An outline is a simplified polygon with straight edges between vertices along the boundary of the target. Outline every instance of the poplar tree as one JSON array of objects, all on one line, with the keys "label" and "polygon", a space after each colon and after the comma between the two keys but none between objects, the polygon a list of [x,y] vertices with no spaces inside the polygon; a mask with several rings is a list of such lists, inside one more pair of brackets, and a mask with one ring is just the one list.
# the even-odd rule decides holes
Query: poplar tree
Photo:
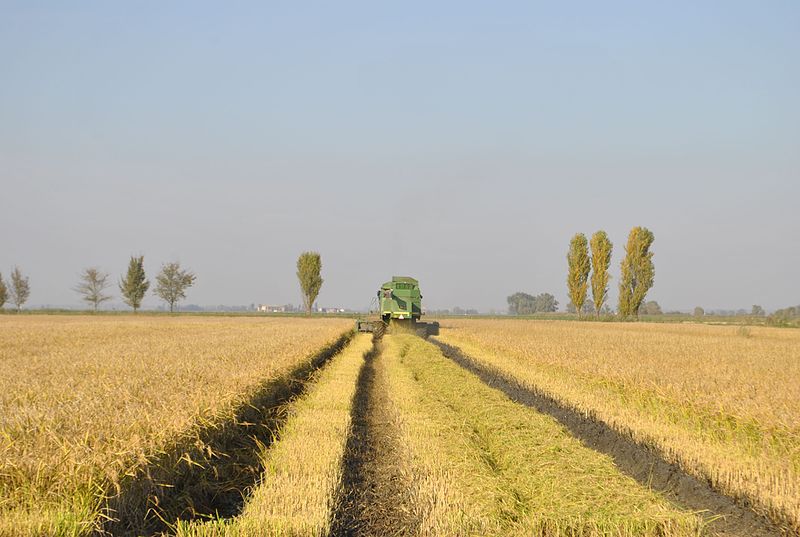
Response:
[{"label": "poplar tree", "polygon": [[82,295],[82,299],[93,306],[93,311],[97,311],[98,305],[105,301],[109,300],[112,296],[104,294],[104,291],[109,285],[108,279],[109,275],[94,267],[84,269],[80,276],[80,283],[73,289],[78,293]]},{"label": "poplar tree", "polygon": [[8,299],[8,289],[2,277],[2,274],[0,274],[0,308],[1,310]]},{"label": "poplar tree", "polygon": [[134,313],[138,310],[150,284],[146,277],[143,265],[143,256],[136,257],[132,256],[130,260],[127,274],[119,281],[119,288],[122,294],[124,302],[134,309]]},{"label": "poplar tree", "polygon": [[592,273],[591,278],[592,297],[596,316],[599,317],[602,308],[608,296],[608,284],[610,279],[609,268],[613,249],[613,245],[604,230],[595,232],[590,240]]},{"label": "poplar tree", "polygon": [[299,257],[297,261],[297,275],[303,296],[304,306],[307,314],[310,314],[314,303],[318,295],[324,280],[321,278],[321,257],[319,253],[315,252],[303,252]]},{"label": "poplar tree", "polygon": [[181,269],[179,262],[164,264],[161,271],[156,278],[156,283],[155,294],[169,304],[170,312],[173,312],[175,306],[179,300],[186,298],[186,290],[194,284],[196,277],[192,272]]},{"label": "poplar tree", "polygon": [[646,228],[636,226],[630,231],[627,244],[625,248],[626,254],[621,264],[621,277],[619,289],[619,312],[622,317],[626,318],[631,316],[638,317],[639,310],[647,293],[654,283],[654,265],[652,259],[654,253],[649,250],[654,240],[654,234]]},{"label": "poplar tree", "polygon": [[581,316],[581,310],[586,299],[590,266],[590,260],[588,250],[587,240],[584,234],[578,233],[571,239],[569,251],[567,256],[568,266],[568,276],[567,281],[569,296],[572,303],[575,307],[579,317]]}]

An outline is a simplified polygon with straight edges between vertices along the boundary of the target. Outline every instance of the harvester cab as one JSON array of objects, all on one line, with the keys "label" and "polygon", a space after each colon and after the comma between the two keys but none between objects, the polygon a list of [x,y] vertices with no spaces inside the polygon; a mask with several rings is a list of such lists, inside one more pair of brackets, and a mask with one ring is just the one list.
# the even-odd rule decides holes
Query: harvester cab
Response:
[{"label": "harvester cab", "polygon": [[395,276],[389,281],[384,283],[377,292],[377,307],[379,319],[360,319],[356,322],[358,331],[365,332],[372,332],[378,337],[382,336],[384,332],[390,329],[414,332],[422,336],[439,335],[439,322],[420,322],[423,314],[419,282],[414,278],[403,276]]}]

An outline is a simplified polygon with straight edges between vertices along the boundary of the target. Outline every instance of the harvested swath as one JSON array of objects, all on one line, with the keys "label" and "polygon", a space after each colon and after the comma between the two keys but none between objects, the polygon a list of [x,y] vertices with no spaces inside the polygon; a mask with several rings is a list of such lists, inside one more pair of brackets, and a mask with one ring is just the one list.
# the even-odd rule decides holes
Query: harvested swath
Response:
[{"label": "harvested swath", "polygon": [[628,436],[622,434],[605,424],[568,407],[540,392],[528,389],[494,369],[481,365],[455,347],[433,340],[434,344],[441,348],[443,354],[467,370],[473,372],[486,384],[501,391],[512,399],[553,417],[588,447],[599,452],[609,455],[620,470],[644,485],[658,491],[671,502],[688,510],[696,512],[706,522],[709,533],[719,537],[775,537],[781,533],[775,525],[728,497],[712,490],[707,484],[687,474],[674,464],[665,461],[654,451],[645,446],[637,444]]},{"label": "harvested swath", "polygon": [[109,512],[114,513],[115,518],[103,527],[105,532],[122,537],[157,534],[166,530],[171,521],[215,517],[230,517],[240,512],[247,492],[253,488],[264,467],[258,453],[272,444],[286,419],[286,403],[302,394],[312,374],[342,349],[353,335],[352,330],[329,346],[303,361],[286,374],[262,384],[249,400],[240,405],[231,419],[210,423],[191,438],[184,438],[184,443],[176,445],[148,462],[141,470],[125,479],[121,492],[110,498]]},{"label": "harvested swath", "polygon": [[358,388],[354,401],[352,420],[353,426],[348,442],[344,466],[341,494],[335,510],[330,537],[405,536],[418,535],[419,521],[411,507],[413,501],[407,451],[399,434],[398,414],[392,404],[382,352],[382,345],[377,344],[374,352],[370,353],[360,374]]},{"label": "harvested swath", "polygon": [[[339,337],[352,324],[346,319],[178,318],[135,316],[106,317],[4,316],[0,318],[0,535],[88,535],[102,524],[106,496],[114,496],[125,487],[125,481],[174,446],[191,445],[201,431],[235,419],[237,409],[271,379],[280,378]],[[185,458],[179,462],[184,465],[194,462]]]},{"label": "harvested swath", "polygon": [[385,355],[391,393],[401,417],[401,437],[412,453],[409,472],[414,476],[415,507],[421,520],[420,535],[621,536],[697,536],[702,524],[698,516],[677,509],[658,495],[619,472],[610,459],[585,447],[552,419],[511,401],[501,393],[486,386],[478,378],[443,357],[437,348],[417,338],[406,336],[385,337]]},{"label": "harvested swath", "polygon": [[683,470],[782,525],[787,531],[800,532],[800,331],[753,327],[745,338],[735,327],[688,325],[477,320],[451,321],[442,330],[440,340],[458,347],[485,366],[493,368],[531,390],[537,390],[567,406],[607,424],[638,443],[656,449],[664,460],[679,465]]},{"label": "harvested swath", "polygon": [[318,374],[303,396],[288,406],[289,418],[280,433],[280,440],[260,453],[265,470],[259,484],[254,490],[241,514],[235,518],[177,524],[176,530],[179,537],[201,537],[251,535],[268,536],[326,536],[330,530],[331,514],[339,494],[342,475],[342,463],[351,422],[351,407],[355,394],[357,381],[365,356],[372,347],[371,337],[360,334]]}]

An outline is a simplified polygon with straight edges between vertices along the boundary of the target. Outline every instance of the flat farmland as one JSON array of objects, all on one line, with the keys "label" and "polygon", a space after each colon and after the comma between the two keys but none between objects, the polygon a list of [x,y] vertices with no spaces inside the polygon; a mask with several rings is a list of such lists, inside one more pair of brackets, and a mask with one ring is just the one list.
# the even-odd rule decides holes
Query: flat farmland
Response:
[{"label": "flat farmland", "polygon": [[394,326],[381,339],[353,333],[350,319],[156,316],[0,316],[0,536],[176,535],[182,537],[317,536],[402,536],[675,537],[768,537],[797,534],[800,417],[800,332],[780,329],[634,323],[461,319],[444,320],[439,335],[425,340]]},{"label": "flat farmland", "polygon": [[686,324],[596,323],[508,320],[449,320],[444,323],[439,340],[453,346],[494,373],[552,399],[559,404],[607,424],[639,444],[656,450],[660,456],[729,496],[754,507],[756,511],[780,522],[792,532],[800,532],[800,331],[757,327],[747,328]]},{"label": "flat farmland", "polygon": [[[309,395],[297,403],[282,438],[265,455],[268,469],[242,513],[233,519],[180,523],[177,530],[180,537],[211,537],[303,535],[546,536],[655,536],[688,537],[698,535],[703,527],[702,517],[673,505],[658,494],[621,473],[609,458],[588,449],[550,418],[512,401],[445,357],[436,346],[412,335],[388,334],[367,354],[361,338],[332,362],[309,391]],[[352,404],[349,428],[338,425],[347,421],[346,403]],[[353,362],[359,352],[365,355],[356,369]]]},{"label": "flat farmland", "polygon": [[[348,319],[317,319],[175,317],[0,316],[0,535],[81,535],[102,527],[108,518],[153,508],[146,499],[158,498],[157,479],[181,473],[182,488],[203,486],[216,495],[206,475],[187,477],[188,469],[207,465],[197,458],[218,459],[226,455],[213,452],[242,432],[229,430],[233,422],[242,422],[241,408],[266,395],[264,387],[300,368],[324,347],[331,345],[353,326]],[[164,483],[164,490],[177,488],[175,483]],[[231,472],[242,475],[241,467]]]}]

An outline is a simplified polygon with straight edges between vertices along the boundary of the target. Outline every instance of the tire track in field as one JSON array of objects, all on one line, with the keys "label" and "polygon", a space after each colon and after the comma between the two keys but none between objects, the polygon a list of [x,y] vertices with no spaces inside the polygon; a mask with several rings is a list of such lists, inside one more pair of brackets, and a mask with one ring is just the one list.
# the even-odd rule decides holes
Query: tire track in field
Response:
[{"label": "tire track in field", "polygon": [[380,341],[376,340],[373,350],[367,354],[358,378],[351,414],[352,428],[346,444],[340,495],[332,514],[330,537],[401,536],[417,534],[418,522],[412,513],[407,480],[402,471],[403,457],[395,415],[390,403],[386,375],[382,361]]},{"label": "tire track in field", "polygon": [[670,501],[681,508],[697,512],[707,520],[709,532],[719,537],[775,537],[789,534],[788,530],[781,529],[771,521],[751,510],[749,503],[743,501],[739,503],[734,499],[713,489],[709,483],[688,474],[677,465],[666,461],[654,450],[617,431],[604,422],[587,416],[566,406],[544,393],[524,387],[515,380],[479,363],[456,347],[432,338],[428,340],[439,347],[445,356],[477,376],[487,385],[501,391],[511,399],[552,417],[558,421],[587,447],[611,457],[618,469],[643,485],[661,493]]}]

